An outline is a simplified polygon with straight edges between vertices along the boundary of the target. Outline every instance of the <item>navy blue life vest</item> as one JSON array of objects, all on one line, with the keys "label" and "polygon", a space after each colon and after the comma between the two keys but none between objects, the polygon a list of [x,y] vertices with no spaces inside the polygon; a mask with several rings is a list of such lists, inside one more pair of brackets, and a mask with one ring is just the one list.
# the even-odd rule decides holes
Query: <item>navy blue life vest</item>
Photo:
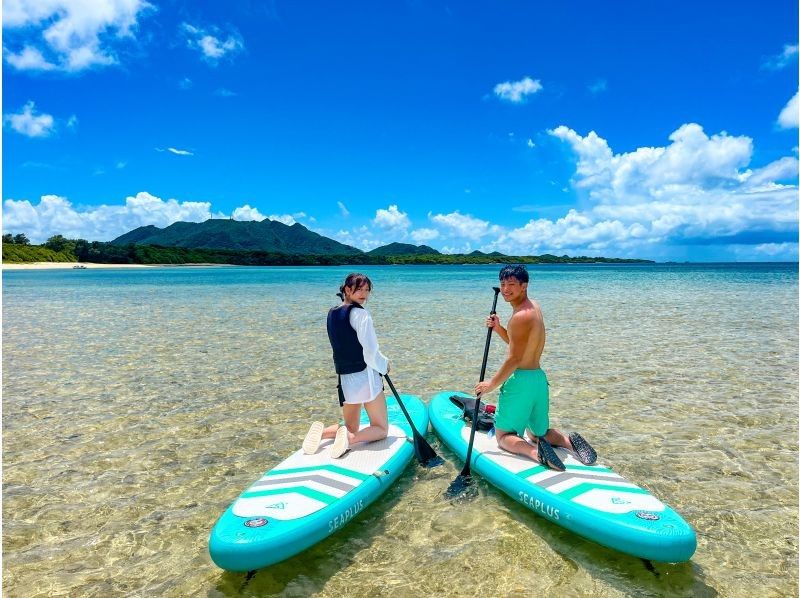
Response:
[{"label": "navy blue life vest", "polygon": [[363,354],[363,348],[358,339],[357,333],[350,324],[349,319],[350,312],[352,308],[364,309],[360,304],[350,303],[329,309],[327,320],[327,330],[332,349],[336,373],[340,375],[355,373],[364,370],[367,366]]}]

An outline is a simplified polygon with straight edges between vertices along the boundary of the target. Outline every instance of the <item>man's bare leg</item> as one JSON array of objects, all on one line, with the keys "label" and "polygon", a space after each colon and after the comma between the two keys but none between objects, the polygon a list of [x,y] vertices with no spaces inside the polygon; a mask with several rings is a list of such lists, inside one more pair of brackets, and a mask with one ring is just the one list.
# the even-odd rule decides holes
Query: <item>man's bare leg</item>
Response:
[{"label": "man's bare leg", "polygon": [[502,449],[512,453],[524,456],[538,463],[539,462],[538,453],[538,443],[533,436],[534,444],[530,444],[513,432],[507,432],[496,430],[495,432],[498,445]]}]

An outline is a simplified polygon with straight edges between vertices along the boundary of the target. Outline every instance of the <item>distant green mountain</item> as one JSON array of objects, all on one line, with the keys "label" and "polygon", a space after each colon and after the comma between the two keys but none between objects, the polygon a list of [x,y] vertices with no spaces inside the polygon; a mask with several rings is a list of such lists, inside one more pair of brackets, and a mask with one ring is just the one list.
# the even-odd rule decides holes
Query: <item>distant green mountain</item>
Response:
[{"label": "distant green mountain", "polygon": [[242,251],[258,251],[304,255],[350,255],[363,254],[361,250],[338,242],[313,232],[298,223],[289,226],[277,221],[266,219],[260,222],[252,221],[239,221],[224,219],[210,219],[202,223],[177,222],[163,229],[150,225],[137,228],[115,239],[111,243],[117,245],[155,245],[165,247],[224,249]]},{"label": "distant green mountain", "polygon": [[475,250],[466,255],[475,256],[485,256],[486,254],[478,250]]},{"label": "distant green mountain", "polygon": [[368,252],[369,255],[378,256],[420,255],[440,255],[440,252],[428,246],[424,245],[416,246],[416,245],[394,242],[387,245],[379,247]]}]

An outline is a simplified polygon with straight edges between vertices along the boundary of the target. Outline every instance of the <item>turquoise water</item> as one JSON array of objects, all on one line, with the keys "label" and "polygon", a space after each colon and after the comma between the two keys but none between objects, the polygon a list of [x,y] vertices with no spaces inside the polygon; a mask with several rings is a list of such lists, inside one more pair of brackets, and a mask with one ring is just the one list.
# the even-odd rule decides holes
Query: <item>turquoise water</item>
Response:
[{"label": "turquoise water", "polygon": [[[248,577],[215,569],[206,552],[207,534],[218,516],[243,488],[298,446],[311,419],[336,419],[335,382],[323,320],[347,268],[166,268],[3,272],[3,588],[13,596],[166,594],[171,595],[497,595],[535,590],[571,595],[644,596],[784,596],[797,594],[798,265],[531,266],[531,293],[542,305],[549,338],[542,361],[552,384],[552,425],[580,432],[594,443],[603,461],[673,506],[698,532],[698,549],[690,564],[651,564],[590,543],[540,518],[484,483],[475,502],[453,505],[440,497],[462,466],[429,434],[429,440],[449,463],[429,472],[410,466],[396,486],[344,530],[301,556]],[[364,267],[376,285],[370,303],[384,354],[391,358],[395,385],[426,400],[441,389],[470,390],[478,376],[497,267],[403,267]],[[489,373],[502,363],[504,346],[495,340],[490,352]],[[505,321],[511,309],[501,304],[499,314]]]}]

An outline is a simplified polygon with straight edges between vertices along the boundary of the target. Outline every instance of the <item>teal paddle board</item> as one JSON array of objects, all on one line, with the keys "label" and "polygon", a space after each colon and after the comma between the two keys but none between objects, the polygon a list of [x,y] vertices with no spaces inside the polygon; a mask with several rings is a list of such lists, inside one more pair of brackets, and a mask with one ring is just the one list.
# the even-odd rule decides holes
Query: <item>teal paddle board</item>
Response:
[{"label": "teal paddle board", "polygon": [[[471,469],[535,513],[594,542],[640,558],[663,562],[681,562],[689,560],[696,548],[696,533],[677,513],[647,491],[602,465],[584,466],[566,449],[554,447],[566,467],[566,472],[554,471],[524,457],[511,454],[499,448],[494,437],[489,437],[487,432],[476,431],[471,459]],[[449,397],[454,394],[472,398],[464,393],[448,391],[435,395],[429,405],[430,419],[435,432],[445,444],[463,460],[466,456],[471,429],[462,417],[462,410],[451,402]]]},{"label": "teal paddle board", "polygon": [[[387,439],[370,443],[356,443],[342,458],[334,459],[329,455],[333,440],[323,440],[315,455],[305,455],[300,449],[271,469],[247,488],[226,510],[212,529],[209,540],[209,551],[213,562],[223,569],[231,571],[249,571],[275,564],[299,553],[340,530],[394,483],[414,456],[412,431],[395,398],[387,397],[389,431]],[[415,395],[400,395],[417,429],[423,434],[428,427],[428,416],[425,404]],[[368,425],[366,413],[362,411],[361,427]]]}]

